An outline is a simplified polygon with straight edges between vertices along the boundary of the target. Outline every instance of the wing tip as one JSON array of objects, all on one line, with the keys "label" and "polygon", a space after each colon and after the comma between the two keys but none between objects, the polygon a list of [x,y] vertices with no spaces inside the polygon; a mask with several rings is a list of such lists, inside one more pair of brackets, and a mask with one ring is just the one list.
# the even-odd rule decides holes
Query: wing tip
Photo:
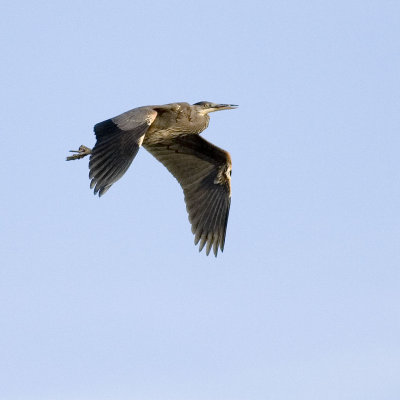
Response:
[{"label": "wing tip", "polygon": [[210,232],[206,235],[207,234],[197,232],[195,233],[194,244],[197,245],[199,244],[198,251],[201,252],[205,247],[205,252],[207,256],[213,251],[214,256],[217,257],[219,251],[222,253],[224,250],[225,239],[225,235],[217,233]]}]

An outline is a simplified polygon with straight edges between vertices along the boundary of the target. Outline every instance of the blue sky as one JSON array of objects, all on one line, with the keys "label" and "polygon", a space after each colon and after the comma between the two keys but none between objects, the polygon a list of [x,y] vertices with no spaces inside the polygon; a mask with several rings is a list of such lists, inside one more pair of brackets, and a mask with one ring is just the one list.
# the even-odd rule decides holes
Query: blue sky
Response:
[{"label": "blue sky", "polygon": [[[399,2],[391,1],[217,1],[104,1],[3,1],[1,5],[1,168],[3,172],[0,217],[1,268],[0,291],[0,399],[81,400],[214,400],[363,399],[393,400],[400,398],[400,271],[400,199],[399,162],[400,100]],[[180,187],[166,169],[142,149],[126,175],[100,200],[89,189],[87,159],[66,164],[67,150],[94,145],[93,125],[137,106],[182,101],[193,103],[203,100],[240,105],[239,109],[212,114],[209,128],[202,135],[230,152],[233,160],[232,203],[224,254],[207,257],[194,246]]]}]

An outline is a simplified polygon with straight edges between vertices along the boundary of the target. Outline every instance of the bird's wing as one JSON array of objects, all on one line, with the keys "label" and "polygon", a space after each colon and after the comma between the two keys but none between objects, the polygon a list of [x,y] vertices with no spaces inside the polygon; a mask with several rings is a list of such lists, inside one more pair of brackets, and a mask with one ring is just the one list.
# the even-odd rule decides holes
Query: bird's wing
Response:
[{"label": "bird's wing", "polygon": [[192,231],[195,236],[195,245],[200,241],[199,252],[207,244],[206,250],[207,256],[212,246],[216,257],[219,247],[223,252],[230,205],[231,191],[230,179],[231,169],[231,159],[229,153],[215,146],[196,134],[191,134],[176,137],[154,144],[144,144],[145,148],[162,163],[167,167],[183,188],[187,210],[192,227]]},{"label": "bird's wing", "polygon": [[113,183],[120,179],[129,167],[137,153],[143,141],[143,137],[151,124],[157,116],[157,112],[149,107],[140,107],[95,125],[94,129],[97,141],[91,153],[89,164],[89,177],[91,180],[90,188],[94,188],[94,194],[101,196],[110,188]]}]

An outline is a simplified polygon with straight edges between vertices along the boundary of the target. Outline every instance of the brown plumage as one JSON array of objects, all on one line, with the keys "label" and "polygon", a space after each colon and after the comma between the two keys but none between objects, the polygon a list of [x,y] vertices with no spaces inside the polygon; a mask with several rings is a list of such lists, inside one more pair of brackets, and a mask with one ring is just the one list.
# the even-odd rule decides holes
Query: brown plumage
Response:
[{"label": "brown plumage", "polygon": [[78,159],[90,154],[89,168],[90,186],[100,197],[125,173],[142,145],[147,150],[168,169],[181,185],[184,193],[186,205],[196,244],[200,241],[199,252],[206,244],[206,255],[212,248],[216,257],[219,247],[223,252],[231,197],[231,158],[229,153],[217,147],[198,135],[209,125],[209,112],[235,108],[234,105],[201,102],[193,105],[186,103],[176,103],[159,106],[147,106],[134,109],[95,125],[94,129],[97,141],[93,149],[81,146],[76,155],[70,156],[67,160]]}]

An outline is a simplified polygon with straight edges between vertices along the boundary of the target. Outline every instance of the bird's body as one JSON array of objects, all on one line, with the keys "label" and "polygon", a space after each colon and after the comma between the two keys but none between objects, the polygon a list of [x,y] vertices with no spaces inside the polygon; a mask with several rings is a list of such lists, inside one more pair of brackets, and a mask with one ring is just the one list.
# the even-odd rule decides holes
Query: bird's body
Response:
[{"label": "bird's body", "polygon": [[209,115],[207,114],[202,115],[197,113],[193,107],[187,103],[175,103],[171,105],[159,106],[152,106],[151,109],[157,111],[157,116],[149,128],[148,132],[145,136],[144,145],[148,144],[150,145],[160,140],[169,139],[172,137],[182,135],[183,131],[187,134],[199,134],[208,127],[209,121]]},{"label": "bird's body", "polygon": [[66,159],[76,159],[91,154],[89,164],[91,184],[95,194],[103,195],[127,170],[141,145],[168,168],[182,186],[196,244],[200,241],[199,251],[207,244],[206,253],[213,247],[215,256],[219,248],[223,251],[230,204],[231,189],[230,185],[231,159],[229,153],[215,146],[198,135],[207,128],[209,121],[209,112],[233,108],[237,106],[205,102],[201,102],[193,105],[186,103],[176,103],[135,108],[120,115],[95,125],[94,129],[97,140],[95,147],[91,150],[82,145],[77,155]]}]

